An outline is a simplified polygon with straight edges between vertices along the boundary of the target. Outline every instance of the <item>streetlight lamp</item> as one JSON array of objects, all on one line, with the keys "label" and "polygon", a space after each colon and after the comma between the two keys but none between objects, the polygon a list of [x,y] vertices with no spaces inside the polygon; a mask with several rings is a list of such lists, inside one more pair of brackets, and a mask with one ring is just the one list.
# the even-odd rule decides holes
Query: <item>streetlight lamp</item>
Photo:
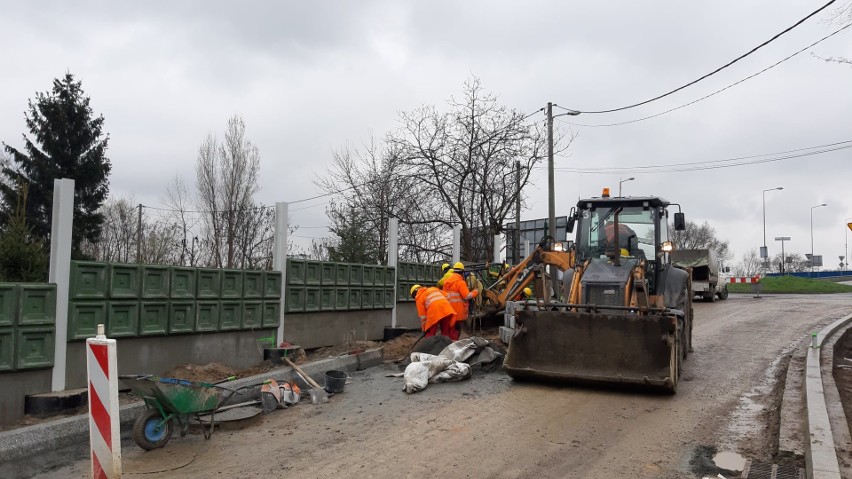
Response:
[{"label": "streetlight lamp", "polygon": [[770,191],[779,190],[783,190],[783,187],[772,188],[763,190],[762,194],[763,202],[763,245],[761,249],[761,258],[766,259],[768,258],[768,249],[766,243],[765,213],[765,192]]},{"label": "streetlight lamp", "polygon": [[814,257],[813,234],[813,211],[815,208],[824,207],[828,204],[824,203],[819,205],[811,207],[810,216],[810,226],[811,248],[811,256],[810,260],[811,264],[811,273],[813,273],[814,267]]},{"label": "streetlight lamp", "polygon": [[621,197],[622,195],[622,183],[629,181],[635,180],[635,177],[632,177],[622,180],[619,181],[619,192],[618,196]]}]

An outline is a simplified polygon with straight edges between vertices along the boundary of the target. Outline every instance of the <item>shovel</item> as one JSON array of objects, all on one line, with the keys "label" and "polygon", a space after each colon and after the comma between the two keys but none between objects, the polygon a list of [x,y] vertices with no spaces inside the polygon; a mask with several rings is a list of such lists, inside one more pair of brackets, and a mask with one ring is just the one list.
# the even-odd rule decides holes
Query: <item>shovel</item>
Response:
[{"label": "shovel", "polygon": [[328,393],[320,386],[308,375],[304,373],[301,368],[296,365],[287,357],[283,357],[283,359],[311,389],[307,390],[310,395],[312,404],[328,403]]}]

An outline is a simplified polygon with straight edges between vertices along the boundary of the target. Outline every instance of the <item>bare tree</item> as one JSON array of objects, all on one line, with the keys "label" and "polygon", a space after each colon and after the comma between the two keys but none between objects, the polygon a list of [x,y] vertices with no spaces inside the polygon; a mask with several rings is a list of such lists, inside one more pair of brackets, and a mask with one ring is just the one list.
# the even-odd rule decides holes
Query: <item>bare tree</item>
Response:
[{"label": "bare tree", "polygon": [[734,274],[738,276],[747,277],[752,277],[758,274],[763,268],[763,260],[758,255],[756,250],[752,249],[747,252],[743,257],[742,261],[734,267]]},{"label": "bare tree", "polygon": [[98,241],[81,241],[81,250],[85,255],[96,260],[128,263],[135,260],[136,249],[138,234],[138,211],[133,196],[122,198],[111,197],[103,204],[99,210],[104,219]]},{"label": "bare tree", "polygon": [[[429,106],[400,114],[400,128],[388,135],[388,141],[406,160],[409,169],[425,187],[426,196],[438,198],[442,207],[436,210],[446,228],[456,223],[461,225],[462,256],[469,260],[489,259],[494,235],[499,234],[507,217],[513,212],[518,196],[523,200],[523,188],[528,184],[532,169],[547,156],[547,135],[540,123],[532,122],[522,113],[499,104],[495,95],[484,90],[479,79],[474,77],[465,83],[462,100],[449,100],[449,111],[443,113]],[[555,149],[558,153],[568,147],[574,136],[556,131]],[[521,163],[521,188],[515,185],[516,161]]]},{"label": "bare tree", "polygon": [[678,249],[714,249],[721,260],[730,260],[732,255],[729,249],[729,244],[727,240],[723,241],[717,238],[715,229],[707,221],[700,225],[691,221],[686,221],[686,230],[680,231],[675,230],[673,225],[668,226],[673,240]]},{"label": "bare tree", "polygon": [[[252,261],[246,261],[246,254],[256,243],[255,235],[265,228],[261,225],[267,220],[253,200],[254,194],[259,191],[258,178],[261,158],[256,147],[246,138],[244,121],[236,115],[229,120],[223,143],[219,143],[214,135],[209,135],[199,147],[196,169],[199,209],[203,210],[203,241],[210,247],[208,262],[211,266],[226,267],[251,266]],[[246,227],[252,231],[251,238],[247,237]]]}]

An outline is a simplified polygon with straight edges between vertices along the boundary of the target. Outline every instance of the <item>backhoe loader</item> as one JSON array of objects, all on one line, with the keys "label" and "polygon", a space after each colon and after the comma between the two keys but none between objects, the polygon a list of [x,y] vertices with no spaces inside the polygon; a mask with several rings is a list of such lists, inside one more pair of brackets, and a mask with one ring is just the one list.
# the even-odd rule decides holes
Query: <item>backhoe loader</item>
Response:
[{"label": "backhoe loader", "polygon": [[[617,383],[636,384],[675,393],[682,364],[691,348],[692,316],[692,295],[689,271],[672,266],[670,256],[673,246],[668,233],[669,206],[676,206],[659,197],[610,197],[606,188],[602,197],[580,200],[569,216],[568,232],[576,230],[575,241],[568,252],[553,251],[560,243],[543,241],[536,250],[537,255],[564,271],[560,294],[544,294],[543,300],[520,302],[515,313],[516,323],[504,365],[512,378],[578,383]],[[675,229],[681,230],[686,223],[682,212],[673,214]],[[550,284],[559,284],[550,277]]]}]

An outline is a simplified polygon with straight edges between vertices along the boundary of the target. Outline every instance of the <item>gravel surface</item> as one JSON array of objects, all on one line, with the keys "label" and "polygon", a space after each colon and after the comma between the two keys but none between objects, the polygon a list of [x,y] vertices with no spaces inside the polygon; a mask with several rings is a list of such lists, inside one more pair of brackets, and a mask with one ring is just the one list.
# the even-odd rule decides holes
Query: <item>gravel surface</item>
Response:
[{"label": "gravel surface", "polygon": [[[383,477],[662,478],[713,477],[722,471],[709,459],[715,452],[736,452],[749,459],[772,462],[777,449],[777,422],[786,363],[795,344],[815,330],[852,311],[852,294],[809,296],[770,296],[730,295],[729,300],[695,304],[694,353],[687,359],[677,396],[650,394],[637,391],[552,386],[515,382],[502,373],[477,374],[469,381],[432,385],[421,393],[407,395],[401,391],[403,379],[385,377],[398,370],[391,364],[352,374],[354,382],[324,405],[304,403],[265,415],[259,423],[237,431],[217,431],[209,441],[198,435],[175,436],[164,449],[145,453],[131,442],[125,442],[123,453],[126,476],[144,473],[145,478],[218,477],[266,477],[297,474],[303,477]],[[89,464],[84,450],[66,454],[65,466],[38,475],[50,478],[86,477]]]}]

